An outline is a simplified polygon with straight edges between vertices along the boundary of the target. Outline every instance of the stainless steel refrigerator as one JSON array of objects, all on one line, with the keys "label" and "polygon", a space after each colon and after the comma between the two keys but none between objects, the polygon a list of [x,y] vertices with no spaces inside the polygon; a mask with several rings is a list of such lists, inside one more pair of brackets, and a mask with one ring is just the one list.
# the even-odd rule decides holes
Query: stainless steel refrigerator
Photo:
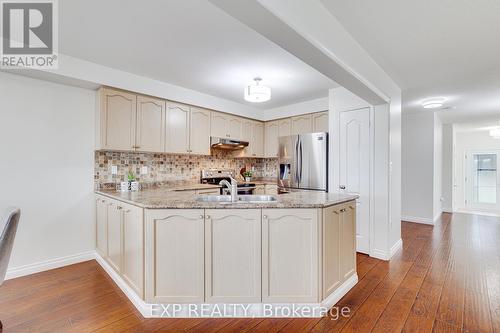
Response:
[{"label": "stainless steel refrigerator", "polygon": [[320,133],[311,133],[279,137],[279,161],[278,180],[280,193],[298,190],[328,191],[328,133],[322,132]]}]

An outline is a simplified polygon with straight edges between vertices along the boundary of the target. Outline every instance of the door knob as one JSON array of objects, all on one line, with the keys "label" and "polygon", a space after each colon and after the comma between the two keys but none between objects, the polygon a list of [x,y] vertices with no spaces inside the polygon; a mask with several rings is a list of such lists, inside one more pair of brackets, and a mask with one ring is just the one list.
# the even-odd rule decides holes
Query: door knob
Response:
[{"label": "door knob", "polygon": [[346,188],[346,186],[345,185],[341,185],[338,187],[342,190],[345,190]]}]

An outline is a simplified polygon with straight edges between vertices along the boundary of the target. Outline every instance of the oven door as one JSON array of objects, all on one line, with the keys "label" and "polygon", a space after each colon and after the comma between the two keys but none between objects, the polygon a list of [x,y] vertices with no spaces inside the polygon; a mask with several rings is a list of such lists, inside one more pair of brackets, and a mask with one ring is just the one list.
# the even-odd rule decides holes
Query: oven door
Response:
[{"label": "oven door", "polygon": [[238,195],[250,195],[254,193],[255,187],[256,186],[251,186],[253,187],[238,187]]}]

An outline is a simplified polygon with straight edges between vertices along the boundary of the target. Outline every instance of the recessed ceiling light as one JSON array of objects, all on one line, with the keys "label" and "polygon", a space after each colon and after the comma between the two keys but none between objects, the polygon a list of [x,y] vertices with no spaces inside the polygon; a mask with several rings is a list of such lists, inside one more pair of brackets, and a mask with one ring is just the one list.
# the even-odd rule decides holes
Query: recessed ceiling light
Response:
[{"label": "recessed ceiling light", "polygon": [[271,90],[268,86],[260,85],[261,78],[257,77],[253,80],[256,82],[245,87],[244,94],[244,99],[247,101],[257,103],[269,101],[271,98]]},{"label": "recessed ceiling light", "polygon": [[439,108],[443,106],[445,101],[445,99],[443,98],[431,98],[433,99],[428,99],[421,102],[422,106],[427,109]]}]

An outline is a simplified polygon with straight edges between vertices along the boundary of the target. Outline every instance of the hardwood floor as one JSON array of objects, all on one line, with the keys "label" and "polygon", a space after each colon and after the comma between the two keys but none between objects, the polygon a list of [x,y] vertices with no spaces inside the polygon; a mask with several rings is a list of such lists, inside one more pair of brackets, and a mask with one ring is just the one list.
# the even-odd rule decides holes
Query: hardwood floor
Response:
[{"label": "hardwood floor", "polygon": [[95,261],[87,262],[7,281],[0,289],[0,317],[4,324],[4,332],[176,332],[180,331],[199,332],[419,332],[500,332],[500,218],[461,214],[445,214],[435,227],[405,222],[402,226],[403,250],[398,252],[390,262],[380,261],[361,254],[357,256],[359,283],[335,306],[350,308],[350,316],[335,319],[333,315],[315,319],[144,319]]}]

